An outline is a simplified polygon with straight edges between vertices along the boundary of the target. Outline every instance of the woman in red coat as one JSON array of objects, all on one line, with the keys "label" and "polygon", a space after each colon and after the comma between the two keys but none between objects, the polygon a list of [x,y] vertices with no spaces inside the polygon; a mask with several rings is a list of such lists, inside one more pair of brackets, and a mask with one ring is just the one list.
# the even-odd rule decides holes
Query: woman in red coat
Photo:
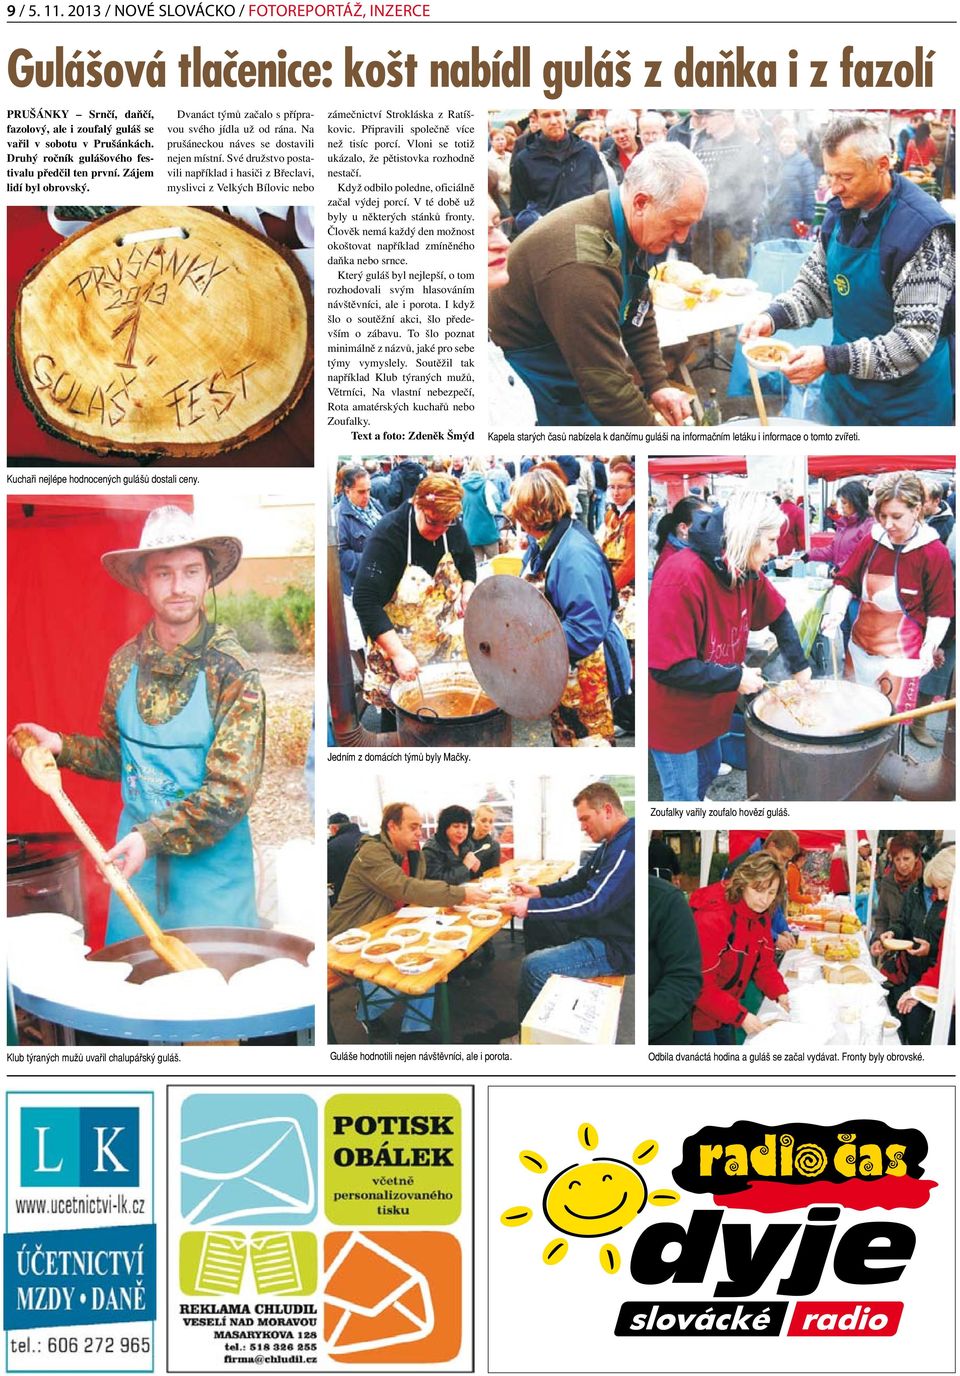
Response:
[{"label": "woman in red coat", "polygon": [[913,138],[908,141],[904,156],[903,171],[906,172],[912,169],[925,170],[934,168],[938,151],[937,145],[931,134],[931,125],[923,120],[917,127]]},{"label": "woman in red coat", "polygon": [[773,909],[786,903],[786,879],[783,867],[771,853],[762,850],[742,861],[727,879],[695,892],[690,900],[700,942],[703,968],[703,987],[693,1009],[693,1042],[706,1045],[734,1045],[738,1028],[748,1035],[760,1031],[763,1023],[742,1004],[743,994],[751,980],[763,994],[788,1009],[788,988],[776,967],[771,926]]}]

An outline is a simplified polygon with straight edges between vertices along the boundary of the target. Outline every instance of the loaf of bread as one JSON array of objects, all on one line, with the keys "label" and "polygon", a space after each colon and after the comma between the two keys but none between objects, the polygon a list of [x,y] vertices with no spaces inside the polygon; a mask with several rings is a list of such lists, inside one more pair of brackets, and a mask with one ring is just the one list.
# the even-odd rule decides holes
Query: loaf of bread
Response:
[{"label": "loaf of bread", "polygon": [[856,965],[852,964],[847,964],[842,966],[825,966],[823,972],[825,981],[832,984],[867,984],[871,982],[870,977],[866,972]]}]

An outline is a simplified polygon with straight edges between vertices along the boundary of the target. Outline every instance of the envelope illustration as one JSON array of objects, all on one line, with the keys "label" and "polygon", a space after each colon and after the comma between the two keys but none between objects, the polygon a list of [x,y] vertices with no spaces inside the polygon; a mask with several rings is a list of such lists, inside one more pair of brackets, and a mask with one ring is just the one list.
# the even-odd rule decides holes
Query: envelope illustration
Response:
[{"label": "envelope illustration", "polygon": [[327,1320],[334,1322],[328,1337],[328,1353],[332,1357],[423,1340],[432,1333],[435,1321],[432,1295],[428,1280],[421,1271],[360,1232],[351,1232],[324,1273],[323,1290]]},{"label": "envelope illustration", "polygon": [[316,1180],[303,1130],[296,1116],[278,1115],[228,1123],[184,1136],[181,1142],[181,1199],[183,1216],[189,1223],[215,1225],[237,1220],[282,1223],[312,1218],[316,1207]]}]

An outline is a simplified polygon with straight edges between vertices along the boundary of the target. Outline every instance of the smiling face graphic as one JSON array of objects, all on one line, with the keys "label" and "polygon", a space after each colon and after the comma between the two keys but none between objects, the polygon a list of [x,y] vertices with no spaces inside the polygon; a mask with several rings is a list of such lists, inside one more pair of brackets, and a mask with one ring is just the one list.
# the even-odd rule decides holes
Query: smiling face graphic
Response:
[{"label": "smiling face graphic", "polygon": [[619,1160],[600,1158],[587,1163],[567,1167],[551,1181],[544,1194],[543,1207],[546,1217],[558,1231],[577,1237],[601,1237],[619,1231],[641,1211],[646,1201],[647,1193],[644,1181],[636,1170]]},{"label": "smiling face graphic", "polygon": [[[564,1168],[549,1183],[543,1196],[542,1207],[544,1217],[555,1230],[568,1236],[586,1238],[602,1238],[618,1232],[632,1222],[648,1203],[661,1208],[674,1204],[681,1198],[676,1191],[659,1188],[649,1191],[637,1167],[644,1166],[658,1154],[658,1143],[649,1138],[638,1145],[632,1155],[632,1164],[617,1158],[594,1157],[587,1161]],[[500,1216],[501,1224],[511,1228],[524,1225],[534,1219],[533,1208],[522,1204],[506,1209]],[[570,1246],[564,1237],[548,1241],[542,1253],[544,1263],[551,1266],[563,1261]],[[546,1159],[536,1151],[524,1149],[518,1159],[525,1169],[539,1175],[547,1175],[549,1168]],[[606,1242],[601,1245],[599,1259],[602,1269],[612,1275],[620,1269],[620,1255],[615,1245]],[[598,1144],[598,1133],[591,1123],[580,1124],[578,1139],[584,1150],[593,1151]]]}]

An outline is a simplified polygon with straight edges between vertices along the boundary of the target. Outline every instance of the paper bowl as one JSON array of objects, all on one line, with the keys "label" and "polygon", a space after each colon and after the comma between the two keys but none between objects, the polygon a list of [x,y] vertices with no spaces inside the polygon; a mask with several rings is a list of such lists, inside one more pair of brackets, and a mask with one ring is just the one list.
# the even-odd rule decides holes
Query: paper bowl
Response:
[{"label": "paper bowl", "polygon": [[405,947],[411,946],[425,937],[424,929],[416,924],[406,923],[399,923],[389,929],[386,935],[387,939],[399,942]]},{"label": "paper bowl", "polygon": [[330,939],[330,944],[334,949],[342,954],[350,954],[359,953],[370,938],[370,933],[361,929],[349,929]]},{"label": "paper bowl", "polygon": [[363,950],[362,956],[363,960],[375,963],[385,963],[393,961],[404,949],[403,945],[391,937],[384,936],[371,940]]},{"label": "paper bowl", "polygon": [[465,916],[467,921],[473,926],[479,928],[488,928],[500,925],[504,919],[504,915],[499,909],[483,906],[477,906],[466,909]]},{"label": "paper bowl", "polygon": [[392,958],[391,962],[397,971],[404,974],[415,975],[426,973],[436,965],[437,957],[428,950],[414,951],[407,949],[401,951]]},{"label": "paper bowl", "polygon": [[767,338],[760,338],[742,345],[744,355],[757,373],[765,373],[780,370],[790,354],[794,352],[794,346]]},{"label": "paper bowl", "polygon": [[434,932],[431,936],[427,949],[433,954],[443,954],[453,951],[465,949],[471,940],[473,929],[467,926],[453,926]]}]

